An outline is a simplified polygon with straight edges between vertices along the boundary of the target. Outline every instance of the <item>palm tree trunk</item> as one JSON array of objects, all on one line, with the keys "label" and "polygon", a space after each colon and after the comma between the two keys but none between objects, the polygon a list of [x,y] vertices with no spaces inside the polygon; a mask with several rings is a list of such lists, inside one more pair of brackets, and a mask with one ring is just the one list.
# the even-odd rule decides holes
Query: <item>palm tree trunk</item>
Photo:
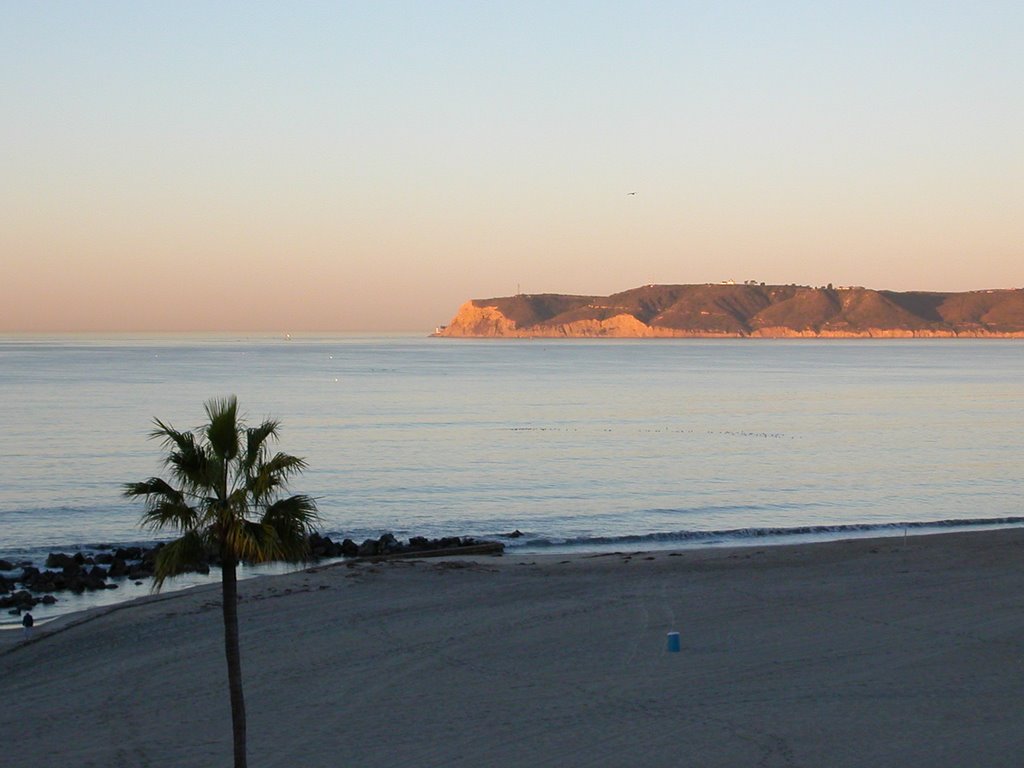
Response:
[{"label": "palm tree trunk", "polygon": [[242,681],[237,608],[238,604],[236,561],[234,557],[229,554],[222,558],[222,604],[224,627],[225,649],[228,671],[228,677],[232,717],[235,768],[247,768],[246,746],[246,717]]}]

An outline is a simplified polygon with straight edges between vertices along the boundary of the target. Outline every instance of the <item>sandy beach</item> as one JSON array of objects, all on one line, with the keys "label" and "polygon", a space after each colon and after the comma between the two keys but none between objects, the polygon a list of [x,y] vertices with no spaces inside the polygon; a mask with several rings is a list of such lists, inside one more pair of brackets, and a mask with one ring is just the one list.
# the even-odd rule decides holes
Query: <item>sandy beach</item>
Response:
[{"label": "sandy beach", "polygon": [[[240,615],[251,766],[1018,766],[1024,746],[1024,528],[1000,531],[735,549],[564,556],[512,556],[340,564],[243,582]],[[0,727],[6,764],[29,766],[209,766],[230,764],[230,721],[217,586],[164,595],[65,617],[39,628],[27,644],[19,631],[0,632]],[[666,632],[681,632],[681,653],[666,653]]]}]

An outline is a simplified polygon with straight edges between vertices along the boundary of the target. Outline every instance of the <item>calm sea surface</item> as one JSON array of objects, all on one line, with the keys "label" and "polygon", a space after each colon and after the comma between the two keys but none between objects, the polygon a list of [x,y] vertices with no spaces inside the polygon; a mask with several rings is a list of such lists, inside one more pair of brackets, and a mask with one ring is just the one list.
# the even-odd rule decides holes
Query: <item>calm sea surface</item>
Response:
[{"label": "calm sea surface", "polygon": [[324,530],[333,536],[492,535],[518,530],[527,534],[509,545],[596,547],[643,543],[712,542],[779,531],[802,535],[919,523],[1010,518],[1024,515],[1024,344],[1018,341],[608,340],[461,340],[356,335],[341,337],[230,337],[0,338],[0,558],[36,558],[44,551],[151,538],[137,527],[140,509],[120,497],[120,484],[160,473],[160,445],[146,439],[154,416],[183,429],[201,424],[205,399],[235,393],[252,422],[272,414],[283,422],[281,449],[306,457],[311,467],[292,488],[319,497]]}]

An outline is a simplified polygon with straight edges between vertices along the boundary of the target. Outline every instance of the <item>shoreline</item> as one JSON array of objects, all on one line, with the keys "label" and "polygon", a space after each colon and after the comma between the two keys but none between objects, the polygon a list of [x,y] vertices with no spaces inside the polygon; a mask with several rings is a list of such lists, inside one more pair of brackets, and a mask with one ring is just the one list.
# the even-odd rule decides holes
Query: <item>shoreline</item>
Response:
[{"label": "shoreline", "polygon": [[[588,543],[550,543],[516,546],[517,536],[504,534],[491,537],[505,544],[505,556],[540,557],[584,557],[607,554],[626,548],[660,553],[672,551],[685,552],[709,549],[748,549],[754,547],[804,546],[850,540],[891,539],[1024,528],[1024,517],[970,520],[807,526],[789,528],[741,529],[717,531],[695,531],[685,535],[667,534],[652,534],[593,540]],[[141,580],[125,577],[110,581],[114,588],[76,593],[67,590],[56,592],[56,603],[41,603],[28,609],[39,624],[46,624],[62,617],[96,609],[119,606],[151,595],[152,578],[146,576]],[[239,564],[239,580],[278,576],[353,561],[349,558],[324,556],[304,563],[275,562],[259,564]],[[161,594],[170,594],[220,583],[219,569],[213,565],[208,573],[190,572],[168,579]],[[0,616],[0,634],[21,628],[21,614],[4,609]],[[109,550],[120,545],[103,545],[67,550],[87,554]],[[145,542],[130,545],[148,548]]]},{"label": "shoreline", "polygon": [[[698,551],[705,549],[798,546],[850,540],[903,538],[961,532],[972,532],[1024,528],[1024,516],[971,520],[806,526],[786,528],[738,529],[715,531],[695,531],[684,534],[643,534],[607,539],[594,539],[586,543],[536,543],[519,546],[515,544],[525,534],[500,534],[490,538],[504,544],[507,556],[584,557],[640,547],[649,552]],[[64,616],[105,607],[113,607],[151,595],[152,578],[146,576],[139,580],[128,577],[115,578],[107,590],[89,590],[79,593],[66,590],[56,592],[56,602],[49,604],[40,603],[28,609],[39,624],[46,624]],[[304,563],[277,562],[239,565],[239,580],[277,576],[352,561],[347,557],[321,556]],[[219,569],[213,565],[208,573],[193,571],[168,579],[161,593],[168,594],[220,583]],[[0,615],[0,633],[21,629],[21,615],[5,608]],[[82,547],[67,551],[94,554],[115,549],[120,545],[103,544],[97,547]],[[126,546],[150,548],[144,541]],[[54,593],[36,592],[36,596]]]},{"label": "shoreline", "polygon": [[[541,555],[343,562],[241,582],[240,622],[252,765],[522,765],[929,765],[1014,765],[1024,742],[1019,698],[1024,630],[1024,529],[1019,528],[787,545]],[[9,703],[0,719],[12,763],[145,764],[149,761],[194,766],[225,763],[231,750],[217,584],[65,616],[36,630],[33,641],[22,645],[20,633],[0,633],[0,671]],[[681,632],[682,653],[665,653],[666,632]],[[188,702],[168,717],[166,701]]]}]

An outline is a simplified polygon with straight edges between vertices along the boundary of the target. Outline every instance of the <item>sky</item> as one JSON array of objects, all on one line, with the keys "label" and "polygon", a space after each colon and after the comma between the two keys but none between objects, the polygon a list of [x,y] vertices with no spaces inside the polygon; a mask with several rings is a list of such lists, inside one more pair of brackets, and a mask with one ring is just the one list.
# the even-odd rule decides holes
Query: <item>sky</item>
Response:
[{"label": "sky", "polygon": [[425,331],[447,322],[466,299],[544,292],[604,295],[645,284],[757,280],[772,283],[859,285],[881,289],[953,291],[1024,286],[1024,3],[1014,2],[558,2],[189,2],[31,2],[0,0],[0,332],[206,331]]}]

